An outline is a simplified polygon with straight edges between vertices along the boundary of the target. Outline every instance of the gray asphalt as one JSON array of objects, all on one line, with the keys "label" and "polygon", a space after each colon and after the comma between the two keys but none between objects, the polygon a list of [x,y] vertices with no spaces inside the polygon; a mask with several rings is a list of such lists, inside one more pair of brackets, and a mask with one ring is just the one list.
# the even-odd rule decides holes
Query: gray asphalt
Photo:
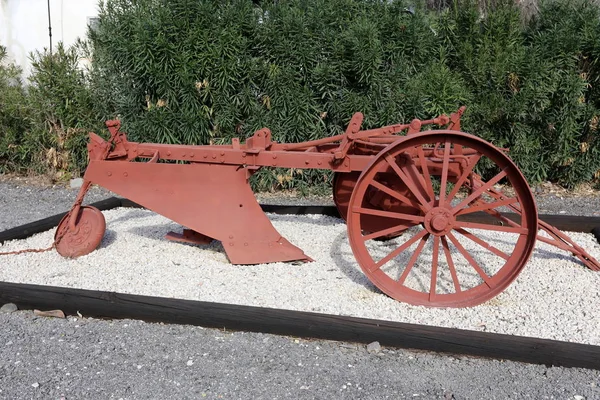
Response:
[{"label": "gray asphalt", "polygon": [[[369,353],[364,345],[304,339],[255,333],[233,332],[189,326],[155,324],[126,320],[100,320],[70,316],[66,319],[37,317],[27,310],[8,314],[0,313],[0,399],[251,399],[421,399],[600,399],[600,371],[550,367],[505,361],[480,359],[385,348],[378,353]],[[24,185],[20,183],[0,182],[0,231],[67,210],[76,194],[73,189]],[[598,198],[564,199],[554,196],[539,208],[550,212],[567,211],[571,214],[595,215],[600,210]],[[108,192],[94,188],[87,199],[91,202],[110,196]]]}]

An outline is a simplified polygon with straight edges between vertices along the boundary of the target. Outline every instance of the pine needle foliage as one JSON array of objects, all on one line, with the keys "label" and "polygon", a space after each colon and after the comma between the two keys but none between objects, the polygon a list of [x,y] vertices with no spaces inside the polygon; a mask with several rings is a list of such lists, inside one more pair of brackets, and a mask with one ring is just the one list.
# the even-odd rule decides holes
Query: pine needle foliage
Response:
[{"label": "pine needle foliage", "polygon": [[28,112],[25,89],[21,77],[21,70],[13,64],[7,62],[7,53],[5,47],[0,46],[0,173],[13,172],[26,172],[24,167],[29,161],[30,148],[26,142],[26,134],[28,127]]},{"label": "pine needle foliage", "polygon": [[[15,82],[6,68],[0,70],[0,89],[0,96],[26,97],[27,107],[9,112],[0,104],[0,125],[9,127],[0,141],[0,166],[18,169],[20,160],[30,160],[29,151],[8,150],[7,143],[15,142],[20,149],[25,137],[32,148],[62,149],[70,154],[60,167],[77,172],[85,167],[84,129],[92,129],[105,119],[119,117],[133,140],[163,143],[198,144],[228,144],[233,137],[248,138],[258,129],[268,126],[277,142],[301,142],[341,133],[356,110],[365,114],[364,129],[452,112],[462,105],[468,106],[462,128],[506,149],[532,184],[549,180],[569,186],[600,179],[600,62],[600,9],[594,0],[529,0],[526,12],[512,0],[288,0],[106,0],[100,4],[99,24],[88,32],[88,41],[75,49],[60,49],[52,59],[38,53],[30,94]],[[302,192],[327,189],[332,175],[326,171],[262,170],[254,177],[255,188],[262,190],[296,188]],[[76,60],[84,54],[93,61],[87,74],[77,69]],[[30,129],[6,116],[10,114],[35,123]],[[495,173],[484,166],[478,171],[485,175]]]},{"label": "pine needle foliage", "polygon": [[[123,120],[134,139],[167,143],[207,144],[229,142],[232,137],[248,138],[257,129],[267,126],[272,130],[274,139],[280,142],[296,142],[320,138],[342,132],[354,112],[361,111],[366,117],[364,127],[371,128],[441,112],[451,112],[471,99],[462,78],[447,67],[432,25],[435,16],[421,6],[414,15],[406,11],[410,5],[401,1],[314,0],[264,1],[258,5],[243,0],[207,1],[109,0],[101,6],[99,27],[90,36],[94,57],[94,74],[111,87],[103,93],[111,93],[109,103]],[[319,171],[305,171],[296,175],[289,185],[321,185],[330,179],[330,173]],[[261,171],[256,182],[261,189],[287,187],[278,171]]]},{"label": "pine needle foliage", "polygon": [[596,131],[598,109],[596,84],[598,77],[596,63],[598,59],[599,9],[592,1],[581,0],[571,1],[548,0],[540,2],[539,13],[524,25],[520,14],[521,10],[510,0],[496,1],[495,6],[482,15],[481,4],[468,0],[456,3],[442,19],[442,35],[446,43],[450,68],[461,74],[474,98],[463,127],[499,146],[510,148],[511,156],[532,183],[549,179],[571,187],[580,182],[591,180],[600,166],[599,149]]}]

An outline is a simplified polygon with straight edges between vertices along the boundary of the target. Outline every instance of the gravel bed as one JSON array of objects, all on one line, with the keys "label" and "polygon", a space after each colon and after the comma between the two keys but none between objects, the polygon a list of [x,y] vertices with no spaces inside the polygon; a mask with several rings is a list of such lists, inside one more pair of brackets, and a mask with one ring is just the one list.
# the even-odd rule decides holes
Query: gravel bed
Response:
[{"label": "gravel bed", "polygon": [[[354,259],[348,241],[345,225],[340,219],[317,215],[297,216],[268,215],[281,234],[317,261],[310,263],[278,263],[248,266],[230,265],[220,243],[216,242],[206,246],[194,246],[170,242],[162,238],[168,231],[180,229],[178,225],[150,211],[138,209],[117,209],[105,212],[107,231],[99,249],[88,255],[74,260],[64,259],[55,252],[9,256],[3,258],[0,281],[29,283],[248,305],[327,313],[537,337],[600,345],[600,317],[597,310],[600,299],[600,274],[587,269],[573,257],[551,246],[539,242],[533,256],[517,280],[503,293],[480,306],[460,309],[433,309],[400,303],[382,294],[364,275]],[[0,251],[45,247],[52,241],[54,231],[47,231],[25,240],[9,242],[0,247]],[[600,247],[591,234],[571,233],[571,237],[595,257],[600,259]],[[496,237],[487,239],[500,246],[510,246],[511,239],[503,233],[496,233]]]}]

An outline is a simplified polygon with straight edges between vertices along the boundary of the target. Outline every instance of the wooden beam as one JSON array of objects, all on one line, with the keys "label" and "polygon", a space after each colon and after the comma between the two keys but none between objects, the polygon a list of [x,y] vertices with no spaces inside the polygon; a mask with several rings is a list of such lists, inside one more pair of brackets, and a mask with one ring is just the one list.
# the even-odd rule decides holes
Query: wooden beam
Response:
[{"label": "wooden beam", "polygon": [[[591,233],[596,228],[600,228],[600,217],[590,216],[553,215],[547,214],[540,214],[537,218],[563,231]],[[480,212],[469,214],[465,214],[458,217],[459,220],[472,222],[487,223],[492,223],[501,224],[498,220],[488,214]],[[520,215],[513,213],[502,213],[503,216],[514,221],[519,221]]]},{"label": "wooden beam", "polygon": [[600,369],[600,346],[582,344],[534,338],[369,319],[325,314],[196,301],[57,287],[0,282],[0,302],[14,302],[21,308],[60,309],[69,314],[80,313],[86,317],[130,318],[156,322],[197,325],[216,328],[260,332],[291,336],[366,343],[377,341],[387,346],[510,360],[538,364],[595,369]]}]

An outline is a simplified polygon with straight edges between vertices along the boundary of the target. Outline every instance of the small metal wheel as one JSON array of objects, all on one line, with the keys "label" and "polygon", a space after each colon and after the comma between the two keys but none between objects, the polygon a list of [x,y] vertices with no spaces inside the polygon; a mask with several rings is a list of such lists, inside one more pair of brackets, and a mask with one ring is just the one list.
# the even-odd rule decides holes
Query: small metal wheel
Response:
[{"label": "small metal wheel", "polygon": [[[362,270],[377,287],[392,298],[415,305],[446,307],[462,307],[478,305],[499,294],[516,278],[528,260],[535,245],[537,230],[537,212],[534,199],[524,177],[512,161],[500,150],[480,138],[461,132],[442,130],[424,132],[400,139],[380,152],[360,175],[350,200],[347,224],[351,248]],[[368,198],[373,187],[402,203],[406,213],[393,210],[386,211],[372,205]],[[369,221],[373,216],[388,219],[387,228],[373,231]],[[390,173],[402,182],[407,190],[398,191],[388,185]],[[508,183],[512,194],[504,195],[494,187],[501,181]],[[476,167],[492,171],[488,180],[482,178],[473,171]],[[377,241],[379,237],[396,233],[400,230],[404,231],[403,235],[388,241]],[[480,215],[475,223],[471,217],[480,213],[489,218],[482,222]]]},{"label": "small metal wheel", "polygon": [[58,225],[55,235],[55,241],[60,237],[56,246],[58,253],[64,257],[73,258],[88,254],[95,250],[101,242],[106,229],[105,219],[101,211],[92,206],[82,206],[75,222],[75,229],[71,230],[69,226],[69,214],[65,215]]}]

